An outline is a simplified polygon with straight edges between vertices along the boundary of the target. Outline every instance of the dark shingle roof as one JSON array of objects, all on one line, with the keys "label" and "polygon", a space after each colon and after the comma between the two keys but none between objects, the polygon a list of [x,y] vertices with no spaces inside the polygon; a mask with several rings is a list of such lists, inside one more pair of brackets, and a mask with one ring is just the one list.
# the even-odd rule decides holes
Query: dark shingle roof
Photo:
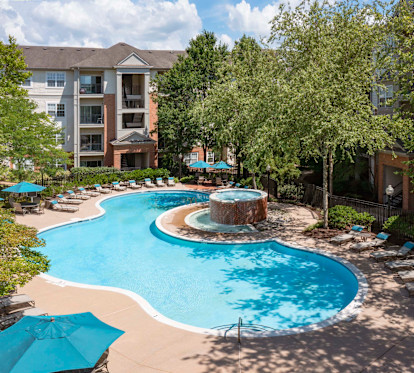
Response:
[{"label": "dark shingle roof", "polygon": [[27,65],[29,69],[43,68],[52,69],[69,69],[73,67],[88,68],[111,68],[126,58],[133,53],[138,56],[150,66],[157,69],[169,69],[177,59],[178,55],[185,54],[185,51],[144,50],[141,50],[125,43],[119,43],[107,48],[86,48],[64,47],[23,46],[19,46],[23,51]]}]

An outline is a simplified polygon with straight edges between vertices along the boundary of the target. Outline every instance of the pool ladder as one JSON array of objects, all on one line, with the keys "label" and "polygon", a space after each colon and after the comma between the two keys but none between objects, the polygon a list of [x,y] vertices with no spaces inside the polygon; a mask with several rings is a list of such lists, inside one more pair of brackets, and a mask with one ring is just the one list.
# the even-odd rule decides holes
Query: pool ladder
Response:
[{"label": "pool ladder", "polygon": [[241,344],[241,331],[244,330],[259,331],[263,331],[261,332],[277,330],[273,328],[268,326],[257,324],[243,324],[242,318],[240,317],[239,316],[238,322],[233,324],[219,325],[221,326],[214,327],[211,329],[220,330],[225,330],[225,332],[224,336],[226,337],[227,333],[237,327],[237,339],[239,344]]}]

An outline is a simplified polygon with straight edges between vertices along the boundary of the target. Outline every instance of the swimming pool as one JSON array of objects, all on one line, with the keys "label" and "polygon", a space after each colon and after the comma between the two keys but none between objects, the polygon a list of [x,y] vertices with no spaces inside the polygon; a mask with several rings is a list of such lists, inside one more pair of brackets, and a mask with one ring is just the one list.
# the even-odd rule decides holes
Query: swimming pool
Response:
[{"label": "swimming pool", "polygon": [[101,204],[106,213],[99,218],[46,230],[38,235],[46,240],[46,247],[41,249],[51,260],[51,269],[48,275],[72,282],[121,288],[139,294],[158,312],[168,318],[184,324],[206,329],[236,322],[241,316],[244,323],[261,324],[279,330],[304,326],[322,321],[332,317],[347,306],[357,294],[358,282],[354,274],[342,264],[317,253],[293,249],[276,242],[269,242],[249,244],[212,244],[186,241],[168,236],[158,230],[153,222],[159,215],[170,208],[189,203],[208,201],[208,195],[201,193],[171,191],[128,194],[105,199]]}]

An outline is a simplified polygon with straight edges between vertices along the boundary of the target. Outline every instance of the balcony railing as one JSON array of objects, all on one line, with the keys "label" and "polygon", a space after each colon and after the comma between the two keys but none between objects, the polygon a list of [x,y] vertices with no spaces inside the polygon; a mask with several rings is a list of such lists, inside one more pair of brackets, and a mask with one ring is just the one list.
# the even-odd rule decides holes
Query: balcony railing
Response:
[{"label": "balcony railing", "polygon": [[123,108],[144,108],[144,100],[142,100],[141,95],[126,95],[126,97],[123,97],[122,101],[123,105]]},{"label": "balcony railing", "polygon": [[101,152],[103,151],[103,147],[102,144],[97,144],[91,143],[93,144],[88,143],[90,144],[82,144],[80,148],[80,151],[83,152]]},{"label": "balcony railing", "polygon": [[103,124],[103,118],[102,114],[90,114],[86,115],[81,115],[80,118],[80,123],[83,124]]},{"label": "balcony railing", "polygon": [[80,94],[102,94],[102,85],[100,84],[81,84],[80,90]]}]

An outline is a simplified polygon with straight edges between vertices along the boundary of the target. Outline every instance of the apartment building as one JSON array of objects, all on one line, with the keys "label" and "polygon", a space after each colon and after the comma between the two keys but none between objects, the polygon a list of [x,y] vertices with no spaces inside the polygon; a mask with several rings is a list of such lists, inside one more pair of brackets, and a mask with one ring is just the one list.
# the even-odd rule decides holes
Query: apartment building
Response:
[{"label": "apartment building", "polygon": [[134,169],[152,167],[157,167],[157,134],[152,132],[157,119],[157,106],[151,99],[150,80],[154,75],[167,71],[184,51],[141,50],[124,43],[119,43],[107,48],[90,48],[31,46],[21,46],[28,68],[33,74],[23,85],[28,90],[30,98],[34,99],[39,105],[38,111],[44,111],[53,117],[58,125],[62,127],[64,150],[74,153],[74,166],[112,166],[122,169]]}]

